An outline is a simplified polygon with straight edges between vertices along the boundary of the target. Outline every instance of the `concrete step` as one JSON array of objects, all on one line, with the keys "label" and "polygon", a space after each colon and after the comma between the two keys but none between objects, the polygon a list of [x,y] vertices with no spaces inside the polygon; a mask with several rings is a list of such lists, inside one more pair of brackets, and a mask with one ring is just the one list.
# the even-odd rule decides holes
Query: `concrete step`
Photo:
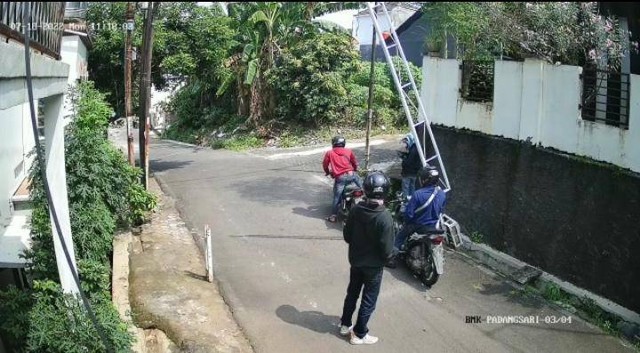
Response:
[{"label": "concrete step", "polygon": [[29,190],[28,189],[31,181],[27,178],[25,178],[12,197],[11,200],[13,207],[14,212],[22,210],[27,210],[32,208],[32,204],[30,198]]}]

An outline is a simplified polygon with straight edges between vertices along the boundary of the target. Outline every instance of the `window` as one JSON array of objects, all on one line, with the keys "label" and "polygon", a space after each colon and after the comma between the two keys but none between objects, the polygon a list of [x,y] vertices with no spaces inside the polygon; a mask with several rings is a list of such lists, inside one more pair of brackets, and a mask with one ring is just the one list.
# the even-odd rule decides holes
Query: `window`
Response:
[{"label": "window", "polygon": [[628,129],[629,123],[630,78],[628,73],[621,73],[612,71],[600,70],[592,65],[584,66],[581,76],[582,82],[582,94],[580,107],[582,119],[589,121],[597,122],[626,129]]},{"label": "window", "polygon": [[493,102],[494,80],[494,71],[495,61],[473,61],[465,60],[460,67],[462,71],[462,84],[460,89],[461,97],[467,101],[482,102]]}]

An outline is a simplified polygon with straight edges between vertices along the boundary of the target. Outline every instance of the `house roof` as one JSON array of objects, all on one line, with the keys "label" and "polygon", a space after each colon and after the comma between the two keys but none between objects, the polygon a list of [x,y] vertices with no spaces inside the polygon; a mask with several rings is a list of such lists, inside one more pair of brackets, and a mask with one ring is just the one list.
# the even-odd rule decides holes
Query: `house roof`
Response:
[{"label": "house roof", "polygon": [[[417,21],[422,17],[424,13],[420,10],[421,11],[417,11],[396,29],[396,34],[399,36],[406,30],[409,28]],[[389,37],[385,40],[386,44],[390,44],[391,40],[393,40]]]},{"label": "house roof", "polygon": [[[391,11],[396,8],[399,7],[414,11],[418,11],[421,7],[422,6],[418,3],[404,2],[386,2],[385,5],[388,11]],[[364,9],[356,14],[355,16],[360,16],[369,15],[368,9]],[[377,11],[380,12],[380,10]]]}]

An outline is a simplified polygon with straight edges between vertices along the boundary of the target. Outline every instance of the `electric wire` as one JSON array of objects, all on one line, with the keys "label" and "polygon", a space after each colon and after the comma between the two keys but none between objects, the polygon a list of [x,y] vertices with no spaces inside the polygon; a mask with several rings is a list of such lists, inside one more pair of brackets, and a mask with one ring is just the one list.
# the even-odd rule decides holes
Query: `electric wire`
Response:
[{"label": "electric wire", "polygon": [[77,271],[73,265],[70,254],[63,236],[49,187],[44,160],[41,150],[33,97],[33,92],[30,62],[30,39],[28,31],[32,26],[28,26],[31,15],[31,3],[26,1],[23,5],[27,8],[23,11],[24,38],[26,75],[27,87],[32,127],[37,157],[37,163],[39,163],[42,178],[51,216],[57,232],[58,237],[65,255],[66,260],[78,290],[84,306],[93,325],[97,331],[104,346],[109,353],[115,352],[106,337],[102,328],[99,324],[90,304],[81,287]]}]

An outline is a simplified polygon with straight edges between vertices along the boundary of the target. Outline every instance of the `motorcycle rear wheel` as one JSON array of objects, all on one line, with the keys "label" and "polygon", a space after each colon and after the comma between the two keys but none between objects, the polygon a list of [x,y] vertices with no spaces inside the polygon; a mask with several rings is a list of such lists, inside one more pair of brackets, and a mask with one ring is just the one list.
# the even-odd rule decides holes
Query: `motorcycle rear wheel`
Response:
[{"label": "motorcycle rear wheel", "polygon": [[427,286],[431,287],[437,282],[439,278],[439,274],[437,273],[433,258],[430,252],[427,257],[426,265],[422,272],[420,276],[421,281]]}]

